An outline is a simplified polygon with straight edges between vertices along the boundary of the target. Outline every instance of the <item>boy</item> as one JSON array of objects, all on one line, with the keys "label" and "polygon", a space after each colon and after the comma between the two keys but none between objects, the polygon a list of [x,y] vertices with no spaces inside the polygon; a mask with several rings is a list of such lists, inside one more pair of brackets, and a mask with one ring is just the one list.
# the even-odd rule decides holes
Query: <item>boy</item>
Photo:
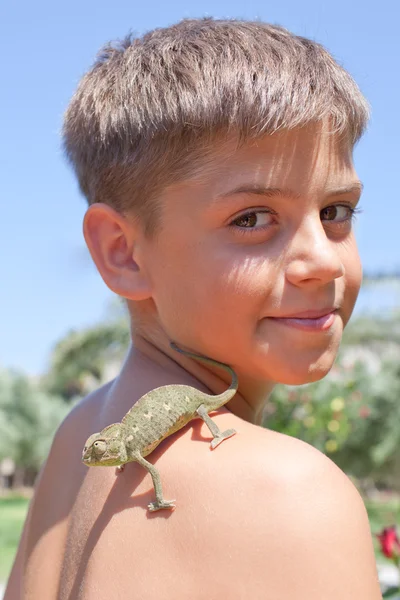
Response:
[{"label": "boy", "polygon": [[[361,498],[350,480],[328,458],[304,442],[260,427],[263,409],[275,383],[302,384],[323,378],[333,364],[343,330],[353,310],[361,280],[361,269],[351,224],[362,189],[352,162],[352,148],[364,131],[368,117],[367,105],[353,80],[320,45],[262,22],[189,20],[104,49],[89,73],[83,78],[65,116],[64,147],[90,205],[84,219],[84,237],[104,282],[127,302],[131,318],[132,344],[119,376],[83,400],[61,425],[37,485],[6,594],[6,600],[180,599],[377,600],[381,597],[367,515]],[[173,339],[179,346],[230,365],[239,376],[239,390],[231,402],[211,416],[222,430],[233,428],[239,433],[210,452],[210,434],[204,422],[197,419],[162,443],[148,458],[160,471],[165,498],[176,498],[177,509],[150,513],[146,508],[155,495],[149,474],[138,463],[129,463],[119,476],[113,468],[89,469],[80,463],[86,437],[121,418],[141,396],[153,388],[172,383],[187,384],[215,395],[230,386],[226,373],[176,353],[168,344]]]}]

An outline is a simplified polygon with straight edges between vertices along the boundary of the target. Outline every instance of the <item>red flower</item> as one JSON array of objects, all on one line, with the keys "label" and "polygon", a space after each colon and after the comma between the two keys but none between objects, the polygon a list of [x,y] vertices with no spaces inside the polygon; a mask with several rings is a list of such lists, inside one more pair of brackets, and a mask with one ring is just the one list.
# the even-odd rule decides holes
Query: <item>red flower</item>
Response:
[{"label": "red flower", "polygon": [[381,545],[381,550],[386,557],[391,558],[400,556],[400,541],[397,535],[395,526],[391,526],[384,529],[380,534],[376,534],[376,536],[379,540]]},{"label": "red flower", "polygon": [[367,418],[371,413],[371,412],[370,408],[366,406],[362,406],[359,410],[359,416],[362,418]]}]

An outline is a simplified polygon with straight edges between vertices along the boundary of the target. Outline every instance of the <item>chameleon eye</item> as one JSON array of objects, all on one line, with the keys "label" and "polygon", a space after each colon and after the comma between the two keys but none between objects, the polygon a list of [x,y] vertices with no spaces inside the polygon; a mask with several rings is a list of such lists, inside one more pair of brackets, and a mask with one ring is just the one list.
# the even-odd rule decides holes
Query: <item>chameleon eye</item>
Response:
[{"label": "chameleon eye", "polygon": [[102,454],[106,451],[107,447],[106,442],[102,440],[98,440],[94,442],[93,446],[96,453],[97,454]]}]

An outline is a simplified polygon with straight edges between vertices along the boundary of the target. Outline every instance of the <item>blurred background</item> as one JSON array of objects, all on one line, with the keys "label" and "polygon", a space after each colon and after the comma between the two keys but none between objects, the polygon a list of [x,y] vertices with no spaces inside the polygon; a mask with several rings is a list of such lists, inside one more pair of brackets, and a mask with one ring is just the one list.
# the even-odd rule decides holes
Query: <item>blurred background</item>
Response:
[{"label": "blurred background", "polygon": [[195,0],[188,4],[180,0],[139,2],[122,0],[115,4],[99,0],[57,2],[3,2],[0,8],[1,89],[0,208],[0,583],[7,579],[36,477],[50,447],[55,430],[76,401],[117,374],[129,343],[128,321],[121,303],[104,285],[86,249],[81,226],[86,204],[60,150],[60,131],[63,113],[82,75],[90,67],[99,48],[108,41],[124,37],[130,30],[137,34],[190,17],[262,19],[322,43],[353,76],[373,108],[369,129],[355,150],[356,170],[365,187],[355,228],[364,269],[363,286],[334,368],[323,381],[300,387],[277,386],[265,415],[265,426],[302,439],[324,452],[350,476],[362,494],[368,511],[383,591],[399,581],[393,553],[384,556],[377,534],[400,521],[400,251],[399,233],[400,207],[397,178],[400,132],[398,63],[400,48],[397,26],[400,9],[395,0],[382,0],[369,6],[359,0],[324,3],[317,0],[267,2],[259,0]]}]

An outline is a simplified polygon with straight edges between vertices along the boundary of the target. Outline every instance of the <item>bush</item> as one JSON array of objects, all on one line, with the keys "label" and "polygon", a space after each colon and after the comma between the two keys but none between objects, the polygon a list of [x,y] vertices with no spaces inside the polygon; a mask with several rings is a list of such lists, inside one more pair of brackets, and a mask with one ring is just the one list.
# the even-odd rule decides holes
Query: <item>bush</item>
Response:
[{"label": "bush", "polygon": [[36,473],[47,456],[56,430],[71,407],[63,402],[61,398],[44,393],[30,380],[25,376],[14,371],[2,371],[0,378],[0,460],[11,457],[17,466]]},{"label": "bush", "polygon": [[399,489],[400,453],[400,429],[398,425],[400,418],[400,368],[397,360],[391,359],[383,361],[377,373],[373,371],[364,363],[356,363],[351,369],[339,359],[329,375],[319,382],[298,387],[284,386],[277,386],[273,392],[265,413],[264,426],[301,439],[311,444],[329,456],[342,470],[358,479],[371,478],[377,483]]}]

